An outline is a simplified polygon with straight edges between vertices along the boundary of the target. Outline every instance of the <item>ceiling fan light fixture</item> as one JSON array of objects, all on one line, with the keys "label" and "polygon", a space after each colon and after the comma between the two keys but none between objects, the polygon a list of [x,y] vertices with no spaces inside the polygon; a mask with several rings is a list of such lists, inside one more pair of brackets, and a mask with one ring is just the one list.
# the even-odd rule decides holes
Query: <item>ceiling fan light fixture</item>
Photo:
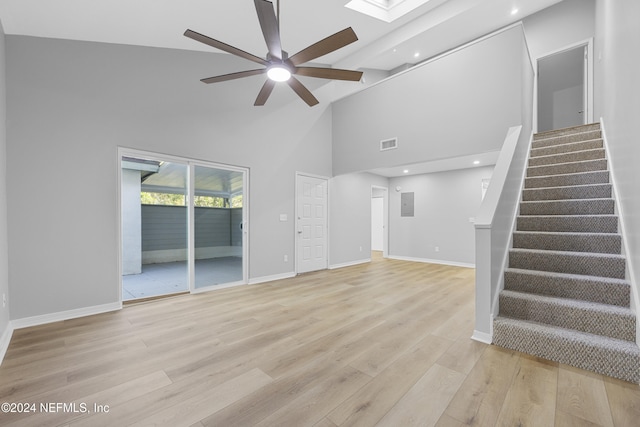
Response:
[{"label": "ceiling fan light fixture", "polygon": [[291,71],[286,67],[280,64],[276,64],[268,68],[267,75],[271,80],[278,82],[284,82],[289,80],[291,76]]}]

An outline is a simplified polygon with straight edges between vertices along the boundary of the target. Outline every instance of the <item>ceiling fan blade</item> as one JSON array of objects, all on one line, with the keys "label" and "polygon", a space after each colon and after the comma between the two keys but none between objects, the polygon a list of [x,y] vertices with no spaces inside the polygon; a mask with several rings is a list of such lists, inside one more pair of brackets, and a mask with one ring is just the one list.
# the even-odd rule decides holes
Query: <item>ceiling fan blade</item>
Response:
[{"label": "ceiling fan blade", "polygon": [[348,27],[306,48],[289,58],[289,62],[295,65],[301,64],[312,60],[339,49],[358,40],[357,36],[351,27]]},{"label": "ceiling fan blade", "polygon": [[253,106],[263,106],[266,102],[273,90],[275,86],[276,82],[270,79],[267,79],[264,84],[259,93]]},{"label": "ceiling fan blade", "polygon": [[311,92],[298,80],[292,76],[287,82],[292,89],[310,106],[313,106],[319,103],[319,102]]},{"label": "ceiling fan blade", "polygon": [[270,64],[266,60],[234,47],[227,44],[211,38],[191,30],[187,29],[184,34],[185,36],[195,40],[213,47],[235,55],[266,66]]},{"label": "ceiling fan blade", "polygon": [[267,45],[269,53],[271,57],[280,60],[282,59],[282,52],[281,41],[279,31],[278,21],[276,17],[272,1],[262,0],[254,0],[255,5],[258,17],[265,41]]},{"label": "ceiling fan blade", "polygon": [[250,70],[222,75],[201,79],[202,82],[208,84],[232,80],[255,75],[263,74],[268,70],[264,69],[256,69],[254,70]]},{"label": "ceiling fan blade", "polygon": [[357,71],[338,69],[310,67],[298,67],[294,70],[294,74],[311,77],[327,79],[354,81],[360,81],[360,80],[364,72]]}]

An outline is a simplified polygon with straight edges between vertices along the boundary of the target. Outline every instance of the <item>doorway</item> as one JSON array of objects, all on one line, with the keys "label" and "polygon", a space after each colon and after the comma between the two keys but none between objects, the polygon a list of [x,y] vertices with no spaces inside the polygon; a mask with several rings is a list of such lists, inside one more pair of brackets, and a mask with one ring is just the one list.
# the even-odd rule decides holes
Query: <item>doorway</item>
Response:
[{"label": "doorway", "polygon": [[247,189],[248,169],[132,150],[119,149],[120,176],[121,284],[121,300],[130,301],[188,292],[196,292],[247,283],[248,268],[247,257],[247,201],[244,195]]},{"label": "doorway", "polygon": [[299,274],[328,268],[328,178],[297,173],[296,178],[296,272]]},{"label": "doorway", "polygon": [[592,78],[592,41],[588,40],[545,55],[537,59],[537,106],[536,111],[538,132],[582,125],[593,121]]},{"label": "doorway", "polygon": [[371,188],[371,251],[380,254],[384,257],[388,257],[388,198],[387,200],[388,191],[387,187],[373,186]]}]

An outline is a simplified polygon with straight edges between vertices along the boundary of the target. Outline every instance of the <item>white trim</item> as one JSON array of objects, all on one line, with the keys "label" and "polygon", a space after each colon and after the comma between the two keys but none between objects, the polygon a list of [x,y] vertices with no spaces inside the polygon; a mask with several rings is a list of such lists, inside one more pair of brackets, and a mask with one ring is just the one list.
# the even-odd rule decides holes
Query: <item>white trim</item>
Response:
[{"label": "white trim", "polygon": [[366,258],[368,259],[364,259],[352,261],[344,263],[330,265],[328,268],[331,270],[336,269],[347,267],[354,266],[371,262],[371,258]]},{"label": "white trim", "polygon": [[474,330],[473,334],[471,337],[472,340],[487,344],[492,344],[492,334],[489,334]]},{"label": "white trim", "polygon": [[[621,205],[617,196],[617,184],[613,168],[611,163],[611,159],[608,141],[605,128],[604,120],[601,116],[600,123],[602,136],[612,188],[615,210],[618,217],[619,231],[622,237],[623,249],[622,255],[628,256],[631,253],[628,245],[628,239],[625,238],[627,234],[625,224],[624,218],[626,218]],[[635,279],[635,272],[633,264],[628,259],[626,263],[627,273],[627,279],[631,285],[631,309],[636,313],[636,323],[640,318],[640,297]],[[636,328],[636,343],[640,343],[640,328]]]},{"label": "white trim", "polygon": [[586,94],[586,98],[583,102],[585,103],[584,124],[593,123],[594,117],[594,61],[593,56],[594,52],[593,43],[593,38],[589,38],[543,54],[535,58],[534,77],[534,120],[533,125],[534,133],[538,131],[538,61],[542,59],[581,47],[587,47],[587,66],[586,68],[587,78],[584,82]]},{"label": "white trim", "polygon": [[475,264],[471,263],[465,263],[453,261],[442,260],[411,257],[389,255],[390,260],[391,259],[405,261],[425,263],[444,265],[459,267],[468,268],[475,268]]},{"label": "white trim", "polygon": [[292,278],[296,276],[296,272],[288,272],[274,275],[264,276],[253,278],[249,280],[249,285],[251,285],[281,280]]},{"label": "white trim", "polygon": [[13,329],[18,329],[46,324],[61,321],[78,318],[115,311],[122,310],[122,302],[112,303],[87,307],[42,315],[12,320],[12,325]]},{"label": "white trim", "polygon": [[10,343],[14,329],[13,324],[10,320],[5,330],[0,339],[0,365],[2,364]]}]

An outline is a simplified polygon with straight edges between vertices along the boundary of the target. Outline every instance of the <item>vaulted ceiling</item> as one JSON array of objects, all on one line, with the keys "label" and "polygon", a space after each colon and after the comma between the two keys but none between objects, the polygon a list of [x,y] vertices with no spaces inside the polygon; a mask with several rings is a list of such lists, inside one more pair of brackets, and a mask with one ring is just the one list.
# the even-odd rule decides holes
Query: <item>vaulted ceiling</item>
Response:
[{"label": "vaulted ceiling", "polygon": [[[280,0],[281,37],[284,49],[292,54],[319,40],[347,27],[352,26],[359,38],[358,42],[318,59],[322,63],[347,68],[370,68],[388,70],[408,64],[413,64],[518,20],[560,1],[554,0],[430,0],[395,21],[388,23],[345,7],[349,0]],[[111,0],[107,1],[67,0],[1,0],[0,5],[0,19],[7,34],[194,50],[212,51],[214,49],[182,36],[184,31],[189,28],[259,56],[267,53],[252,0],[192,0],[179,2],[174,0]]]}]

